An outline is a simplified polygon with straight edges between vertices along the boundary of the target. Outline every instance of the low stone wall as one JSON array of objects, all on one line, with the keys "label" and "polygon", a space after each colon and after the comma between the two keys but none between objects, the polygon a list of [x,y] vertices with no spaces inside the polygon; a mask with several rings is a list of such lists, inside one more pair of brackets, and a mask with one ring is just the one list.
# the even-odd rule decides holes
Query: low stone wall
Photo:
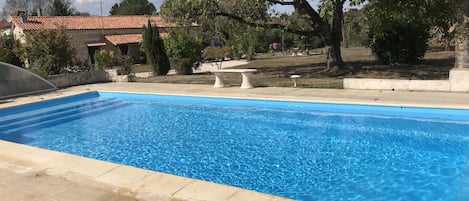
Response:
[{"label": "low stone wall", "polygon": [[109,78],[108,74],[104,71],[100,70],[91,70],[93,71],[89,71],[74,73],[70,73],[55,75],[48,76],[47,79],[48,80],[52,83],[59,88],[63,88],[73,86],[85,84],[98,83],[103,82],[107,82],[111,81]]},{"label": "low stone wall", "polygon": [[456,69],[452,69],[450,72],[449,78],[451,86],[451,91],[456,92],[469,92],[469,69],[465,68],[460,68]]},{"label": "low stone wall", "polygon": [[381,90],[412,91],[431,91],[454,92],[469,92],[469,69],[454,69],[450,71],[449,80],[407,80],[385,79],[370,79],[348,78],[344,79],[344,88],[348,89]]},{"label": "low stone wall", "polygon": [[450,91],[450,82],[447,80],[406,80],[384,79],[365,79],[346,78],[344,81],[344,89],[355,89],[374,90],[411,91]]}]

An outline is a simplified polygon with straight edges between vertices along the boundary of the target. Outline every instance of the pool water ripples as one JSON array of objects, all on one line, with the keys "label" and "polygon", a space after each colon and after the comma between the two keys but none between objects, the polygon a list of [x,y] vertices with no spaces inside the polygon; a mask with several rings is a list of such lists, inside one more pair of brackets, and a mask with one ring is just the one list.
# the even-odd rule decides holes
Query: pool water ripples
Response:
[{"label": "pool water ripples", "polygon": [[120,107],[58,124],[18,134],[17,141],[28,139],[25,143],[30,145],[161,172],[236,186],[243,188],[305,201],[316,200],[458,200],[461,196],[462,185],[466,179],[463,175],[468,158],[468,136],[469,124],[464,120],[430,120],[371,114],[351,115],[348,111],[336,112],[289,110],[278,108],[263,108],[243,107],[237,104],[215,105],[199,103],[189,98],[184,102],[164,101],[127,99],[119,100]]}]

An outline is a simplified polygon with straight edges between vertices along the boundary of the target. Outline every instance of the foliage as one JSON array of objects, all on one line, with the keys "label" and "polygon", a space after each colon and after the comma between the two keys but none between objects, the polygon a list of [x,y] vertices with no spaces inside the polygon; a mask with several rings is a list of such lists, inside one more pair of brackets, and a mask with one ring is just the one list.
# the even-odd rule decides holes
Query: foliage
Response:
[{"label": "foliage", "polygon": [[115,3],[112,7],[110,11],[110,15],[145,15],[143,14],[151,15],[156,13],[156,8],[153,3],[151,3],[147,0],[121,0],[121,2],[119,3]]},{"label": "foliage", "polygon": [[103,50],[96,51],[94,55],[93,55],[95,62],[95,68],[100,70],[105,69],[110,67],[115,63],[116,59],[113,51],[107,51],[103,49]]},{"label": "foliage", "polygon": [[3,62],[12,64],[17,66],[21,66],[21,61],[19,57],[15,54],[15,50],[19,47],[19,41],[15,40],[12,35],[1,35],[0,33],[0,61]]},{"label": "foliage", "polygon": [[156,75],[166,75],[170,69],[170,63],[165,51],[164,43],[159,34],[159,29],[155,24],[153,27],[149,19],[148,25],[144,27],[143,34],[143,38],[142,47],[145,52],[148,61],[153,68]]},{"label": "foliage", "polygon": [[76,13],[74,8],[73,7],[71,2],[69,1],[71,0],[53,0],[52,4],[50,7],[50,11],[49,11],[51,16],[70,16],[75,14]]},{"label": "foliage", "polygon": [[127,75],[131,74],[133,70],[132,66],[133,66],[134,61],[132,57],[127,55],[124,55],[117,58],[118,66],[119,64],[122,68],[119,70],[119,74],[122,75]]},{"label": "foliage", "polygon": [[428,46],[427,41],[429,37],[427,26],[421,24],[396,21],[390,21],[385,28],[371,27],[370,34],[372,38],[370,44],[372,51],[377,57],[379,61],[385,64],[394,63],[407,63],[412,64],[416,63],[423,58]]},{"label": "foliage", "polygon": [[203,56],[204,61],[211,61],[220,62],[216,64],[219,70],[220,69],[222,68],[222,63],[224,59],[225,58],[230,56],[231,52],[231,48],[228,46],[224,46],[220,48],[215,47],[211,46],[207,46],[203,51],[202,58]]},{"label": "foliage", "polygon": [[451,29],[452,26],[457,23],[458,19],[458,14],[459,14],[458,10],[459,2],[461,0],[433,0],[429,6],[427,12],[430,13],[426,16],[430,16],[430,20],[433,27],[434,26],[438,32],[442,34],[442,39],[449,41],[455,38],[455,33]]},{"label": "foliage", "polygon": [[12,13],[16,11],[25,11],[29,14],[32,15],[36,15],[38,9],[42,9],[41,10],[44,16],[49,14],[49,9],[52,2],[52,0],[6,0],[4,7],[2,9],[2,16],[11,16]]},{"label": "foliage", "polygon": [[[320,0],[320,10],[314,8],[309,0],[278,1],[268,0],[225,0],[221,1],[217,0],[166,0],[162,6],[161,13],[166,19],[180,23],[186,23],[196,22],[203,28],[207,26],[214,25],[218,17],[228,18],[226,25],[241,24],[246,26],[240,29],[234,25],[228,32],[235,37],[243,37],[244,31],[250,28],[259,30],[259,27],[270,29],[280,29],[290,33],[306,36],[318,36],[322,40],[322,43],[332,47],[331,57],[336,65],[341,66],[342,62],[340,51],[340,46],[341,26],[343,11],[342,9],[345,2],[355,5],[366,1],[364,0]],[[297,13],[297,17],[296,21],[308,26],[294,26],[277,21],[271,20],[271,14],[277,12],[272,10],[274,4],[280,4],[294,7]],[[240,44],[247,53],[251,52],[253,45],[248,37],[246,41],[234,40],[235,47]],[[328,15],[319,14],[327,11],[331,11],[333,20],[330,21]],[[243,33],[236,33],[236,30]]]},{"label": "foliage", "polygon": [[251,60],[254,59],[254,58],[259,41],[260,34],[259,30],[254,28],[248,27],[244,27],[244,29],[238,29],[235,31],[233,31],[230,39],[227,43],[228,45],[232,47],[232,53],[235,58],[238,57],[242,56],[246,57],[247,60]]},{"label": "foliage", "polygon": [[344,14],[344,24],[346,31],[345,37],[347,38],[348,45],[352,46],[353,47],[364,47],[368,45],[368,36],[369,28],[366,20],[364,10],[366,9],[351,9],[345,13]]},{"label": "foliage", "polygon": [[230,56],[231,50],[229,46],[225,46],[220,48],[209,46],[203,50],[203,56],[204,60],[222,60],[225,58]]},{"label": "foliage", "polygon": [[194,63],[190,61],[192,60],[188,58],[182,58],[180,59],[175,60],[174,64],[175,66],[175,70],[178,75],[189,75],[193,74],[193,69]]},{"label": "foliage", "polygon": [[176,72],[179,74],[192,74],[192,70],[193,64],[199,61],[201,57],[202,44],[200,40],[192,36],[187,29],[183,28],[171,30],[168,38],[164,39],[165,48],[168,56],[173,62],[176,66]]},{"label": "foliage", "polygon": [[[370,28],[370,45],[374,53],[382,63],[414,63],[423,57],[427,47],[427,41],[429,37],[429,31],[436,21],[443,20],[436,18],[440,18],[445,15],[438,11],[443,10],[451,9],[453,0],[396,0],[372,0],[367,8],[366,14]],[[445,23],[451,23],[449,20]],[[439,6],[437,9],[435,6]]]},{"label": "foliage", "polygon": [[27,43],[21,47],[21,58],[23,62],[28,63],[34,68],[36,67],[40,70],[42,75],[50,75],[63,73],[65,68],[71,66],[75,57],[76,51],[71,44],[71,39],[64,27],[60,27],[56,30],[50,30],[42,29],[32,32],[26,36]]}]

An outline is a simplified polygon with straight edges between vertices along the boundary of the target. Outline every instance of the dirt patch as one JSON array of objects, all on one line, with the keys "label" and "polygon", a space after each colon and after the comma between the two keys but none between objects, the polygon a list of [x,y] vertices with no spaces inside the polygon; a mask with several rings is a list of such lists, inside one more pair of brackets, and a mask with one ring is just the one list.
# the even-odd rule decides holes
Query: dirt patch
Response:
[{"label": "dirt patch", "polygon": [[[450,70],[454,65],[454,51],[429,51],[426,55],[423,61],[415,65],[395,64],[397,65],[383,65],[379,64],[372,54],[370,50],[366,48],[349,48],[343,49],[342,56],[346,65],[345,69],[339,72],[332,72],[327,70],[325,55],[298,56],[287,56],[279,54],[259,54],[256,59],[245,65],[238,66],[233,68],[250,68],[257,69],[259,72],[253,75],[253,84],[258,87],[292,87],[291,75],[302,75],[298,80],[298,87],[329,88],[342,88],[342,78],[369,78],[392,79],[429,80],[441,80],[448,79]],[[141,82],[171,83],[192,84],[214,84],[214,76],[206,73],[185,76],[177,75],[147,78],[137,80]],[[225,78],[227,86],[239,86],[241,78],[239,74],[227,74]]]}]

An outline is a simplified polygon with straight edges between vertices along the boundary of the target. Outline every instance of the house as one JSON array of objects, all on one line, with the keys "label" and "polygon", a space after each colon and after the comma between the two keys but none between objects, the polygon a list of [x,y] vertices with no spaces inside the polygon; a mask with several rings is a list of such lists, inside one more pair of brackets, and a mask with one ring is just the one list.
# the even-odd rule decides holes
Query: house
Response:
[{"label": "house", "polygon": [[1,20],[0,23],[0,35],[9,35],[11,34],[11,30],[12,24],[9,22],[5,20]]},{"label": "house", "polygon": [[57,29],[60,27],[65,27],[72,40],[72,44],[77,51],[77,59],[82,62],[86,62],[90,64],[94,64],[94,60],[93,56],[96,51],[100,49],[104,49],[113,51],[117,54],[132,56],[137,63],[142,58],[139,44],[142,39],[142,35],[143,27],[148,24],[148,20],[157,25],[162,36],[167,36],[167,29],[175,27],[177,25],[164,22],[161,17],[157,15],[153,16],[142,15],[136,16],[48,16],[27,16],[22,12],[18,12],[12,19],[13,34],[16,39],[20,40],[20,42],[25,43],[25,35],[30,32],[41,29]]}]

